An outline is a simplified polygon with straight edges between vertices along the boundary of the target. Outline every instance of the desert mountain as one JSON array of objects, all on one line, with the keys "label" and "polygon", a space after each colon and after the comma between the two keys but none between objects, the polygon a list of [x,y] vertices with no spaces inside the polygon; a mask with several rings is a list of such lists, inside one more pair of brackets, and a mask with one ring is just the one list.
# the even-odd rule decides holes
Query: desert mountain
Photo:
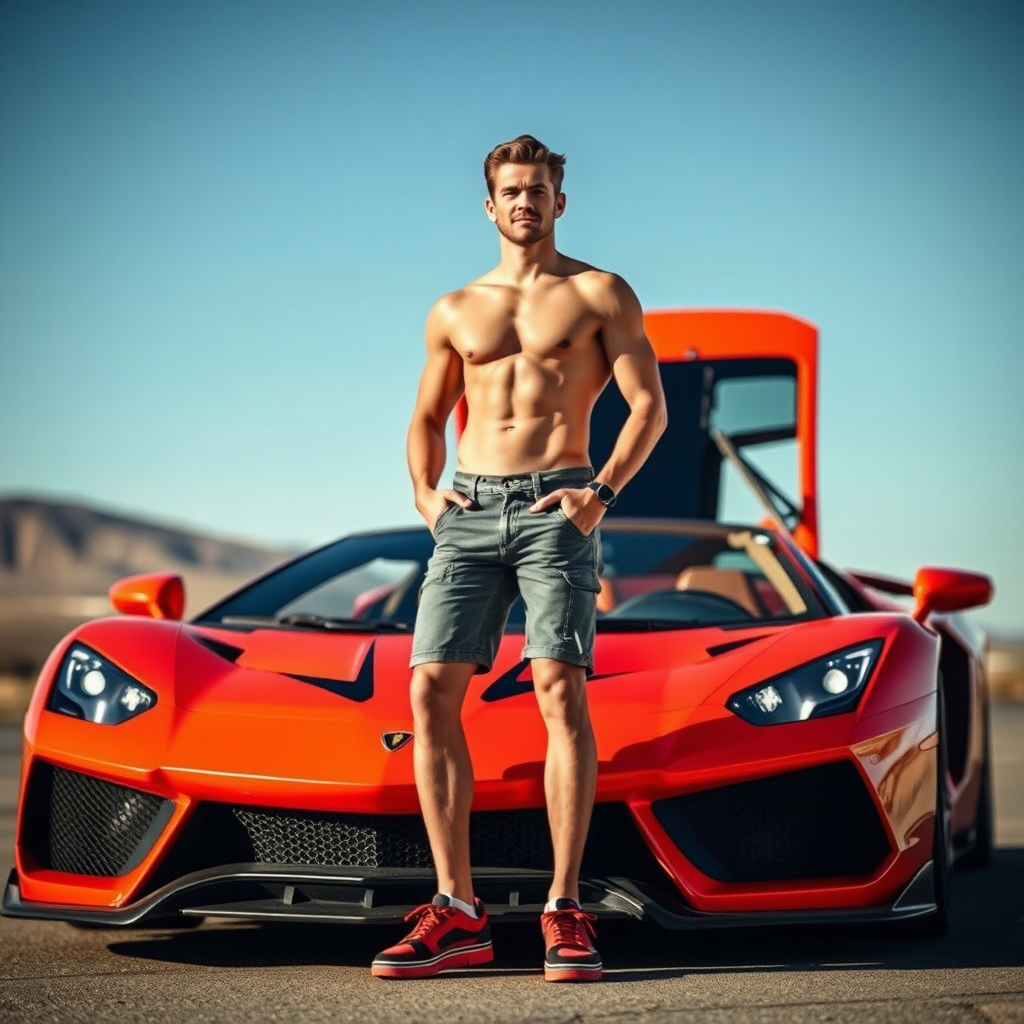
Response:
[{"label": "desert mountain", "polygon": [[110,584],[124,576],[149,572],[176,572],[185,578],[188,615],[198,611],[249,578],[286,558],[289,552],[231,540],[215,538],[168,525],[132,518],[84,505],[25,497],[0,498],[0,671],[35,668],[51,644],[77,621],[113,612],[105,597]]},{"label": "desert mountain", "polygon": [[188,574],[216,574],[242,579],[280,560],[285,552],[229,540],[222,540],[147,521],[138,520],[81,505],[26,498],[0,499],[0,593],[19,595],[103,594],[115,579],[136,573],[166,571]]}]

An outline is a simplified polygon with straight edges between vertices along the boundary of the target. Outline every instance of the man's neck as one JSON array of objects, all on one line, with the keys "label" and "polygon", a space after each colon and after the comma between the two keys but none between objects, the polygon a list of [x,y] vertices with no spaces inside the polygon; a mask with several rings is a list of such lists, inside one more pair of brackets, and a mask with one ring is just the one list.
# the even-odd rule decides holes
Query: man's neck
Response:
[{"label": "man's neck", "polygon": [[553,232],[532,245],[525,246],[517,245],[502,236],[500,238],[500,250],[501,258],[497,270],[499,275],[511,284],[526,285],[535,282],[541,275],[556,273],[562,262],[562,257],[555,248]]}]

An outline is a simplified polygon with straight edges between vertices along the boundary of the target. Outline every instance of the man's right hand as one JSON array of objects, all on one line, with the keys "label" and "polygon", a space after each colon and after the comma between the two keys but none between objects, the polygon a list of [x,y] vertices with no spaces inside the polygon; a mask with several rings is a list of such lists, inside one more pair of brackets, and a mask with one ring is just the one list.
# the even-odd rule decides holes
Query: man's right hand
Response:
[{"label": "man's right hand", "polygon": [[474,504],[470,498],[452,489],[437,489],[426,493],[417,498],[416,506],[421,515],[432,533],[439,518],[449,504],[457,504],[466,509],[472,508]]}]

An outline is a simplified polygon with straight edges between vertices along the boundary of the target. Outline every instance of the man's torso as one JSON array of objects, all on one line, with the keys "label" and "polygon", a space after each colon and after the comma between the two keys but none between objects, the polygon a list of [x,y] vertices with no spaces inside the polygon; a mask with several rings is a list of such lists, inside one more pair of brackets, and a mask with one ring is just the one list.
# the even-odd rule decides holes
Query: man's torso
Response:
[{"label": "man's torso", "polygon": [[603,342],[604,321],[600,311],[602,288],[607,275],[573,262],[574,267],[586,268],[566,276],[547,275],[523,288],[491,281],[489,274],[448,297],[449,342],[462,363],[468,421],[458,447],[458,468],[474,473],[511,474],[589,464],[589,421],[594,402],[610,378],[610,369]]}]

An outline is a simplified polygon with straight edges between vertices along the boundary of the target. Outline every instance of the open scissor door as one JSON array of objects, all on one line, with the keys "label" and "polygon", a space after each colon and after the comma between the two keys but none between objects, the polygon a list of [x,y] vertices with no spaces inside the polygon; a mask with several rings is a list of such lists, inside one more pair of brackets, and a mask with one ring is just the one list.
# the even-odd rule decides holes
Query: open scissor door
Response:
[{"label": "open scissor door", "polygon": [[[816,426],[817,329],[807,322],[786,314],[748,311],[693,311],[650,312],[645,315],[645,327],[659,360],[668,405],[669,426],[646,464],[620,495],[616,515],[720,519],[751,518],[735,512],[739,490],[754,495],[761,515],[771,514],[811,556],[818,555],[816,488]],[[624,401],[612,382],[598,400],[592,420],[591,455],[596,469],[606,460],[628,411]]]}]

